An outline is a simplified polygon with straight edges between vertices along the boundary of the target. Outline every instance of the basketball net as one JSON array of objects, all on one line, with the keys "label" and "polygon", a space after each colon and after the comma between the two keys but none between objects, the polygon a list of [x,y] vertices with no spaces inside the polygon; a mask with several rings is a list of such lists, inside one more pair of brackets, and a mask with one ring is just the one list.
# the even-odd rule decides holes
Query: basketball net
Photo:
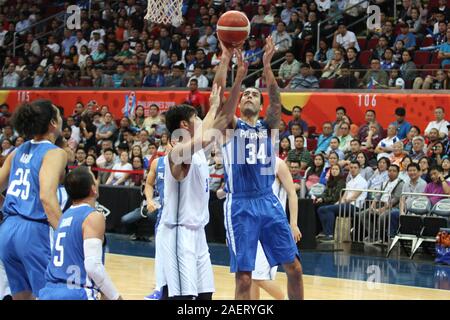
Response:
[{"label": "basketball net", "polygon": [[145,19],[155,23],[162,24],[170,24],[176,27],[180,26],[182,22],[182,4],[183,0],[148,0],[147,15],[146,13]]}]

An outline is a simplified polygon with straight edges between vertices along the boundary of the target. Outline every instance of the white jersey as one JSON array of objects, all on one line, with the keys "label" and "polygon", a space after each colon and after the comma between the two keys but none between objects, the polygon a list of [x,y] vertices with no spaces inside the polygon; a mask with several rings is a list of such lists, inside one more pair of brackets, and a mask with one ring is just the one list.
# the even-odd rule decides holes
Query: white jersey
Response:
[{"label": "white jersey", "polygon": [[278,171],[280,163],[283,160],[277,157],[276,159],[275,174],[276,177],[272,186],[273,191],[274,193],[279,199],[282,205],[284,210],[286,210],[287,196],[287,191],[282,187],[281,182],[277,176]]},{"label": "white jersey", "polygon": [[164,197],[164,205],[161,217],[161,223],[170,226],[183,226],[195,229],[205,227],[209,221],[209,211],[208,207],[209,199],[209,169],[207,160],[203,150],[201,150],[192,155],[192,162],[187,176],[181,181],[177,181],[173,176],[170,168],[169,157],[164,158],[165,166]]}]

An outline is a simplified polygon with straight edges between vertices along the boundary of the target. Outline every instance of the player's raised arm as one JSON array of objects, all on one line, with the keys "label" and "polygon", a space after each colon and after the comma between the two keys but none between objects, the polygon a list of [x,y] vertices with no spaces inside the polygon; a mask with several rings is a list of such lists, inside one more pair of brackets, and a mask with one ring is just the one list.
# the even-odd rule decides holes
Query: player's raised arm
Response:
[{"label": "player's raised arm", "polygon": [[234,128],[238,117],[235,116],[237,107],[239,103],[241,87],[243,81],[247,74],[248,70],[248,64],[244,60],[243,54],[241,49],[235,49],[235,53],[238,61],[238,66],[235,81],[233,85],[230,93],[227,100],[224,105],[223,108],[219,109],[219,112],[224,113],[227,118],[231,120],[232,127]]},{"label": "player's raised arm", "polygon": [[265,51],[263,57],[263,71],[265,75],[268,90],[269,98],[269,106],[266,112],[265,120],[271,129],[278,129],[281,118],[281,100],[280,95],[279,88],[271,67],[271,61],[275,52],[275,48],[271,35],[266,40]]},{"label": "player's raised arm", "polygon": [[83,224],[83,238],[84,260],[84,264],[87,274],[96,284],[103,295],[109,300],[122,300],[122,298],[115,287],[106,271],[102,260],[103,254],[103,246],[105,230],[105,217],[99,212],[95,211],[87,217]]},{"label": "player's raised arm", "polygon": [[295,242],[299,242],[302,236],[297,224],[298,218],[298,199],[292,176],[287,165],[284,161],[280,161],[278,170],[277,175],[283,187],[287,191],[290,217],[290,224],[293,237]]},{"label": "player's raised arm", "polygon": [[184,105],[172,107],[166,114],[166,121],[169,131],[172,135],[176,129],[184,129],[179,133],[184,133],[183,140],[178,142],[170,152],[169,157],[170,164],[173,177],[179,180],[183,179],[188,173],[193,154],[209,145],[215,136],[214,132],[219,133],[224,131],[232,120],[233,115],[222,112],[217,112],[220,105],[220,97],[222,88],[214,85],[211,92],[210,99],[210,109],[202,122],[196,115],[194,107]]},{"label": "player's raised arm", "polygon": [[146,181],[144,191],[147,202],[147,209],[148,213],[156,212],[156,207],[154,202],[153,201],[154,187],[156,179],[156,170],[158,162],[157,158],[156,160],[152,161]]},{"label": "player's raised arm", "polygon": [[[220,40],[220,44],[222,52],[219,65],[214,78],[213,83],[213,87],[215,83],[219,88],[225,88],[226,86],[226,81],[228,72],[228,68],[232,57],[232,53]],[[221,90],[220,97],[220,101],[223,101],[223,96],[224,90]]]},{"label": "player's raised arm", "polygon": [[45,212],[48,218],[50,224],[55,230],[57,227],[62,213],[57,196],[57,189],[64,175],[67,162],[67,155],[65,151],[59,148],[48,151],[48,152],[44,158],[39,174],[40,192],[40,198]]}]

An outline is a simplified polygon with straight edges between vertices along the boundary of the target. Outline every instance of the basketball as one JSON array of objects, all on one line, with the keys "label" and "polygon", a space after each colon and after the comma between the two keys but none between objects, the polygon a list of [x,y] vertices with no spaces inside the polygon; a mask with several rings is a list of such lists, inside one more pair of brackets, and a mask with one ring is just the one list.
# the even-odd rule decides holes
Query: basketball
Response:
[{"label": "basketball", "polygon": [[230,47],[235,48],[240,47],[245,41],[248,37],[250,33],[250,23],[245,13],[238,11],[233,10],[225,13],[219,18],[217,25],[217,34],[219,39],[223,42],[226,47]]}]

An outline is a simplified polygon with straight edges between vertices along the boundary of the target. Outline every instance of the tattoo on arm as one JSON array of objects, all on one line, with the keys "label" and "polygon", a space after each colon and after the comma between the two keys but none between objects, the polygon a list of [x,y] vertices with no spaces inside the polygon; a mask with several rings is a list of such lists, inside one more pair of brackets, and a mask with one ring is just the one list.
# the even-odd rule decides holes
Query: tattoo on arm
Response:
[{"label": "tattoo on arm", "polygon": [[268,88],[269,100],[270,104],[268,110],[267,109],[266,119],[265,119],[268,124],[272,129],[276,129],[279,127],[279,123],[281,119],[281,101],[279,89],[278,85],[275,83],[271,83]]}]

